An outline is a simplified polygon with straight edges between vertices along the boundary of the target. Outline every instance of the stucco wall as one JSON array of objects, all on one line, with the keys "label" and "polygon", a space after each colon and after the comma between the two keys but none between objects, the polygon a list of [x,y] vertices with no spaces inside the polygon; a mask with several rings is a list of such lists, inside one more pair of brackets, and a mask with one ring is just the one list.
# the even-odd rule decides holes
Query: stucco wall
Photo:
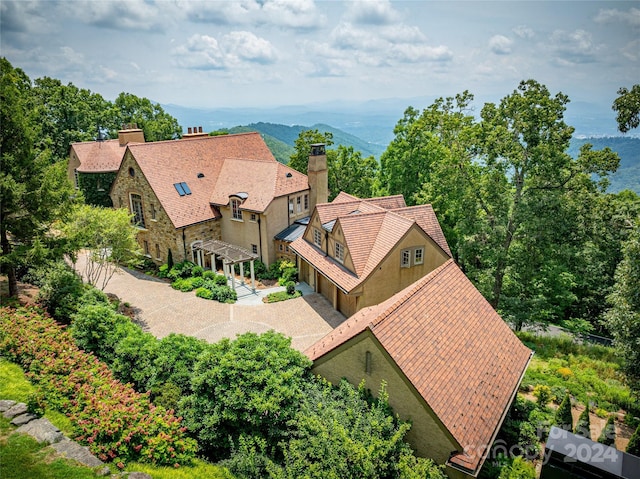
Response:
[{"label": "stucco wall", "polygon": [[[185,228],[183,237],[183,229],[176,229],[167,215],[155,194],[129,152],[127,152],[110,193],[115,208],[122,207],[131,212],[130,195],[135,194],[141,195],[145,222],[145,228],[139,228],[138,241],[144,252],[145,240],[148,245],[149,257],[158,264],[167,263],[168,250],[171,249],[174,262],[192,259],[190,248],[191,243],[198,240],[221,239],[220,222],[215,220],[205,222]],[[130,167],[134,168],[135,175],[131,177],[128,172]],[[155,221],[152,213],[155,209]]]},{"label": "stucco wall", "polygon": [[[455,443],[439,424],[431,410],[401,373],[368,330],[315,362],[312,368],[313,372],[336,384],[344,377],[356,387],[364,379],[367,387],[377,397],[381,383],[385,380],[390,404],[394,411],[401,419],[412,421],[412,427],[405,439],[411,444],[418,456],[431,458],[439,464],[444,464],[452,451],[456,449]],[[365,372],[367,351],[370,355],[370,373]]]}]

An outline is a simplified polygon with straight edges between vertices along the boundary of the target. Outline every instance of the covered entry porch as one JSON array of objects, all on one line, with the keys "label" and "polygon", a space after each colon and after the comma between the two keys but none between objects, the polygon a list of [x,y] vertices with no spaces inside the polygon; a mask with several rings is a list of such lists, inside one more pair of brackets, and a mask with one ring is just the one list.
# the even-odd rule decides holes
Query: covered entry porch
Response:
[{"label": "covered entry porch", "polygon": [[216,271],[216,260],[220,258],[223,268],[223,274],[231,281],[231,285],[234,291],[237,291],[235,271],[234,268],[235,264],[239,264],[240,274],[240,279],[239,284],[243,283],[245,263],[249,263],[251,283],[251,288],[254,294],[256,292],[255,281],[254,261],[258,259],[258,255],[254,254],[243,248],[238,246],[229,244],[219,240],[199,240],[191,244],[193,262],[202,267],[206,264],[205,257],[210,256],[211,270]]}]

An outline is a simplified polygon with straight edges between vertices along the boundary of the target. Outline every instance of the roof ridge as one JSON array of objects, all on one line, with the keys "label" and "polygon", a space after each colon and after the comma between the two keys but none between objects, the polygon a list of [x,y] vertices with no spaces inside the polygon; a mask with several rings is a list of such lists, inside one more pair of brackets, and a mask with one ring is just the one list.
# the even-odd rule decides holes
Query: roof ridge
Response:
[{"label": "roof ridge", "polygon": [[226,138],[241,136],[258,135],[262,138],[259,132],[255,131],[256,132],[246,132],[234,133],[223,135],[206,136],[190,138],[175,138],[171,139],[154,141],[142,142],[131,142],[128,144],[139,145],[155,145],[171,143],[178,144],[184,140],[188,140],[190,142],[198,142],[216,140],[221,141]]}]

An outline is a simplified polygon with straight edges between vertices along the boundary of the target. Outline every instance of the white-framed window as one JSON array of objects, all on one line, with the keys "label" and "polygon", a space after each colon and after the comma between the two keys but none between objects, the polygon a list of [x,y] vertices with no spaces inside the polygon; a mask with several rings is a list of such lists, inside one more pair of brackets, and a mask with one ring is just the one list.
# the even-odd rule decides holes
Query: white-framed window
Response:
[{"label": "white-framed window", "polygon": [[242,220],[242,212],[240,209],[240,200],[235,199],[231,199],[232,218],[238,220]]},{"label": "white-framed window", "polygon": [[285,250],[288,254],[290,251],[289,246],[285,246]]},{"label": "white-framed window", "polygon": [[337,242],[335,244],[335,259],[341,263],[345,262],[344,261],[344,257],[345,251],[344,247],[341,243]]},{"label": "white-framed window", "polygon": [[149,249],[149,242],[146,240],[144,240],[143,243],[144,250],[144,254],[147,256],[150,256]]},{"label": "white-framed window", "polygon": [[411,265],[411,250],[409,249],[405,249],[401,251],[401,267],[406,268],[410,267]]},{"label": "white-framed window", "polygon": [[306,194],[304,196],[304,209],[305,211],[309,209],[309,196],[310,195]]},{"label": "white-framed window", "polygon": [[414,265],[419,265],[423,264],[424,260],[424,248],[420,247],[414,250]]},{"label": "white-framed window", "polygon": [[316,228],[314,228],[314,243],[317,247],[321,248],[322,244],[322,236],[320,231]]},{"label": "white-framed window", "polygon": [[298,196],[296,200],[297,206],[297,211],[298,213],[302,211],[302,205],[301,200],[302,200],[301,196]]},{"label": "white-framed window", "polygon": [[131,193],[130,197],[131,207],[131,211],[134,216],[133,220],[135,225],[141,228],[146,228],[145,224],[143,208],[142,199],[140,195]]},{"label": "white-framed window", "polygon": [[283,250],[283,245],[281,242],[279,245],[279,251],[282,252]]},{"label": "white-framed window", "polygon": [[293,198],[290,198],[289,201],[289,213],[292,214],[294,213],[294,202]]},{"label": "white-framed window", "polygon": [[253,213],[250,214],[250,219],[252,222],[256,222],[257,220],[257,214]]}]

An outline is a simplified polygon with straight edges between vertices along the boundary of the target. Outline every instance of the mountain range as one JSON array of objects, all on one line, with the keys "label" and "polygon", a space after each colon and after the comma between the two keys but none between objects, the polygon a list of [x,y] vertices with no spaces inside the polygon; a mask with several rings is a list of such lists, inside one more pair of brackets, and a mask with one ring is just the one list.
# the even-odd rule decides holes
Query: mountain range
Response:
[{"label": "mountain range", "polygon": [[[319,104],[302,106],[287,106],[269,109],[245,108],[198,109],[172,105],[162,105],[165,111],[175,117],[184,128],[188,126],[202,126],[205,131],[222,131],[233,133],[248,131],[259,131],[276,158],[286,164],[294,150],[295,141],[302,131],[312,129],[333,134],[334,148],[338,145],[351,146],[365,156],[373,156],[378,160],[394,137],[393,130],[395,125],[402,117],[406,107],[424,108],[435,100],[426,97],[409,100],[382,100],[360,103]],[[564,120],[576,129],[568,152],[575,158],[584,143],[591,143],[596,150],[608,147],[619,154],[621,161],[618,171],[611,176],[609,191],[614,193],[628,188],[640,194],[640,136],[621,136],[617,133],[614,115],[610,108],[583,102],[569,104]]]}]

